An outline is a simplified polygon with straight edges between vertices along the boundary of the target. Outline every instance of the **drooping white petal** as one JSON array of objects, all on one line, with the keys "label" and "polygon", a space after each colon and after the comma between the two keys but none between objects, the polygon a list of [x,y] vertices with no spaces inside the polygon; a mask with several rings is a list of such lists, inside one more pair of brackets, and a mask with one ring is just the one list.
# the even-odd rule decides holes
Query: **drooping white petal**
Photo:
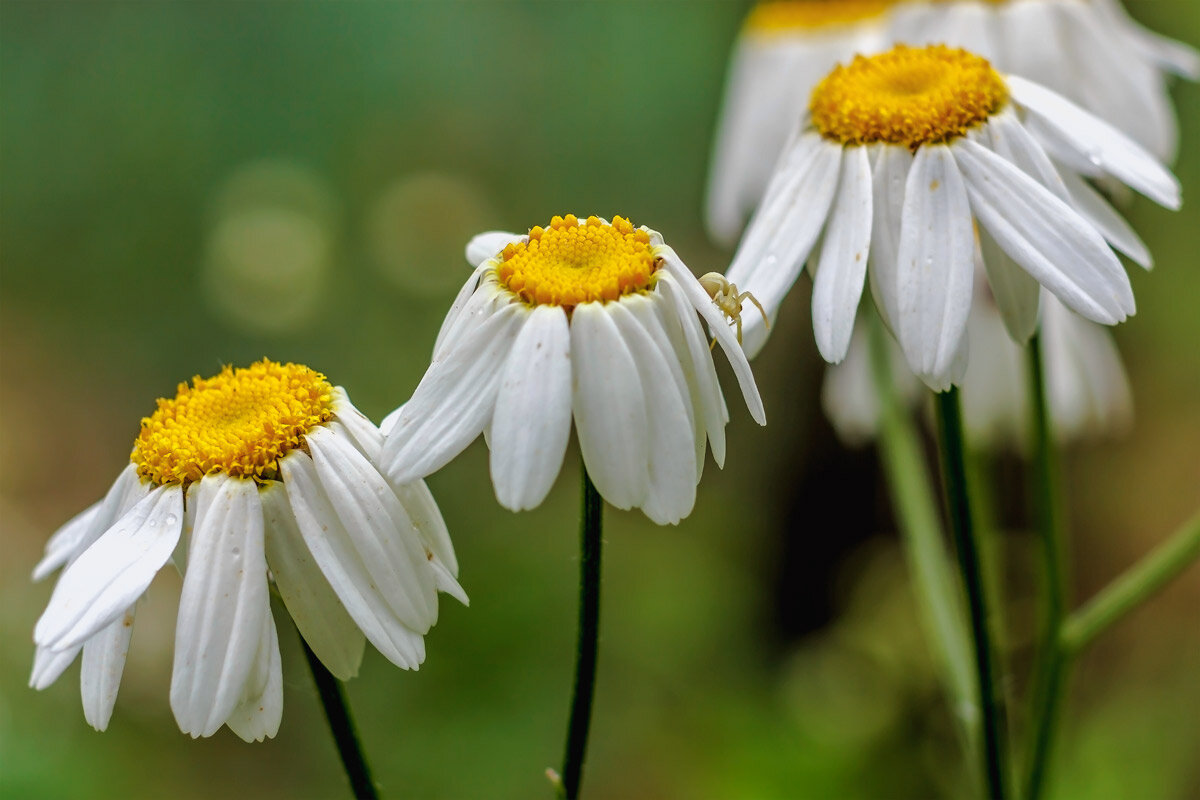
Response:
[{"label": "drooping white petal", "polygon": [[[510,299],[508,293],[500,289],[493,272],[489,272],[489,264],[483,264],[476,271],[460,291],[460,296],[467,295],[461,306],[453,305],[444,320],[436,338],[432,356],[434,360],[441,358],[448,349],[453,349],[474,330],[490,318],[497,309],[507,304]],[[475,287],[468,293],[468,287]]]},{"label": "drooping white petal", "polygon": [[1112,126],[1052,91],[1017,76],[1009,75],[1006,79],[1014,101],[1070,142],[1089,160],[1105,171],[1161,205],[1173,209],[1179,209],[1181,189],[1178,180],[1147,151]]},{"label": "drooping white petal", "polygon": [[1063,175],[1064,182],[1074,207],[1114,248],[1123,253],[1136,263],[1146,269],[1153,267],[1153,260],[1148,248],[1126,220],[1094,189],[1084,180],[1075,174],[1068,172]]},{"label": "drooping white petal", "polygon": [[664,328],[671,337],[678,358],[691,387],[692,394],[712,448],[713,458],[719,467],[723,467],[725,455],[725,426],[727,416],[715,366],[696,313],[669,275],[658,281],[658,290],[666,302],[659,305]]},{"label": "drooping white petal", "polygon": [[[823,139],[816,132],[807,132],[797,138],[791,151],[783,157],[758,211],[752,219],[726,276],[744,291],[752,291],[767,311],[768,317],[773,317],[785,296],[798,277],[823,228],[835,194],[843,147]],[[747,352],[754,354],[763,346],[767,335],[766,326],[750,318],[745,326],[743,338]]]},{"label": "drooping white petal", "polygon": [[39,691],[53,684],[78,656],[83,646],[82,643],[59,651],[55,651],[40,645],[36,647],[34,661],[29,682],[30,687]]},{"label": "drooping white petal", "polygon": [[738,343],[736,337],[719,310],[691,272],[671,248],[664,246],[661,250],[667,272],[674,280],[686,299],[705,321],[711,334],[721,346],[736,376],[748,409],[753,419],[760,425],[766,425],[765,411],[746,354]]},{"label": "drooping white petal", "polygon": [[624,509],[640,506],[645,501],[649,476],[648,423],[644,394],[636,364],[605,304],[589,301],[575,306],[570,327],[572,366],[574,374],[572,404],[577,433],[584,463],[598,491],[613,506]]},{"label": "drooping white petal", "polygon": [[1110,324],[1121,321],[1134,312],[1135,305],[1129,281],[1115,256],[1098,233],[1069,206],[1008,162],[970,140],[958,140],[953,149],[968,186],[971,207],[976,217],[1008,255],[1042,284],[1075,310],[1094,321]]},{"label": "drooping white petal", "polygon": [[264,610],[268,608],[267,564],[265,559],[263,513],[255,481],[217,473],[201,478],[197,493],[197,512],[179,606],[170,697],[171,707],[180,729],[193,737],[211,736],[223,725],[240,700],[246,681],[254,666],[261,639]]},{"label": "drooping white petal", "polygon": [[354,541],[344,526],[325,493],[312,460],[301,451],[295,451],[280,462],[288,499],[306,546],[346,610],[371,643],[391,662],[403,668],[416,669],[424,659],[424,641],[421,635],[404,625],[377,587]]},{"label": "drooping white petal", "polygon": [[516,511],[535,508],[546,498],[560,470],[570,435],[572,412],[570,334],[566,313],[560,306],[535,306],[514,342],[504,365],[497,396],[490,440],[490,470],[497,499],[503,507]]},{"label": "drooping white petal", "polygon": [[148,492],[148,487],[139,481],[136,465],[130,463],[122,471],[103,499],[66,523],[48,540],[43,558],[34,569],[33,580],[39,581],[83,552],[121,516]]},{"label": "drooping white petal", "polygon": [[606,310],[619,332],[635,364],[646,408],[647,427],[645,431],[648,460],[648,480],[645,499],[640,505],[648,517],[657,524],[675,524],[690,512],[695,502],[696,473],[692,418],[661,350],[635,316],[624,307],[624,302],[610,304]]},{"label": "drooping white petal", "polygon": [[974,236],[965,183],[948,145],[924,145],[916,153],[906,186],[898,253],[899,340],[911,368],[935,392],[949,388],[954,360],[963,338],[970,309],[974,258]]},{"label": "drooping white petal", "polygon": [[375,467],[343,439],[327,429],[319,428],[308,434],[307,440],[321,485],[376,585],[397,617],[416,632],[424,634],[437,619],[437,600],[433,577],[428,568],[426,552],[412,523],[395,493]]},{"label": "drooping white petal", "polygon": [[902,218],[907,180],[913,164],[913,156],[908,148],[885,145],[880,148],[873,170],[873,213],[869,276],[874,299],[886,325],[894,332],[899,318],[899,295],[898,258]]},{"label": "drooping white petal", "polygon": [[284,484],[271,480],[259,492],[263,509],[265,540],[265,555],[277,588],[289,613],[306,642],[329,671],[340,680],[347,680],[358,674],[366,640],[344,607],[308,549],[290,506]]},{"label": "drooping white petal", "polygon": [[671,302],[660,293],[645,295],[633,295],[623,299],[623,305],[635,318],[657,347],[665,362],[684,404],[692,433],[696,484],[700,480],[703,471],[707,440],[705,423],[698,406],[704,402],[697,395],[695,376],[691,372],[691,360],[684,342],[679,321],[671,309]]},{"label": "drooping white petal", "polygon": [[977,229],[979,245],[991,292],[1007,331],[1014,341],[1022,343],[1027,342],[1037,328],[1039,316],[1039,302],[1041,287],[1037,280],[1012,260],[983,226]]},{"label": "drooping white petal", "polygon": [[135,606],[131,606],[126,612],[84,643],[81,667],[81,696],[85,720],[98,731],[106,730],[112,714],[125,664],[133,627]]},{"label": "drooping white petal", "polygon": [[82,642],[121,616],[144,592],[159,569],[166,563],[180,535],[183,511],[182,491],[178,485],[155,488],[106,531],[63,572],[46,609],[35,628],[35,643],[60,651]]},{"label": "drooping white petal", "polygon": [[1044,149],[1022,125],[1011,108],[1006,108],[989,119],[987,126],[980,132],[986,132],[986,142],[973,139],[1009,162],[1035,180],[1061,200],[1069,202],[1069,196],[1061,176]]},{"label": "drooping white petal", "polygon": [[474,236],[466,246],[465,255],[468,262],[472,267],[478,267],[491,258],[498,256],[508,244],[521,241],[524,237],[523,235],[504,231],[489,231]]},{"label": "drooping white petal", "polygon": [[813,327],[818,348],[825,361],[839,363],[846,355],[864,283],[871,239],[872,209],[872,180],[867,148],[847,148],[843,158],[838,191],[824,235],[812,298]]},{"label": "drooping white petal", "polygon": [[416,481],[408,484],[400,485],[391,485],[418,533],[422,543],[435,557],[434,561],[440,561],[455,578],[458,574],[459,567],[447,527],[436,501],[424,481]]},{"label": "drooping white petal", "polygon": [[241,699],[226,721],[229,728],[245,742],[256,742],[276,736],[281,722],[283,705],[282,670],[276,626],[268,604],[253,672],[254,678],[248,681]]},{"label": "drooping white petal", "polygon": [[79,546],[90,530],[102,506],[102,500],[97,502],[75,516],[57,530],[48,540],[45,546],[44,556],[34,568],[32,575],[33,581],[40,581],[80,552]]},{"label": "drooping white petal", "polygon": [[418,387],[385,439],[381,462],[394,482],[402,484],[425,477],[445,465],[477,437],[493,412],[505,355],[509,354],[513,341],[530,314],[522,304],[510,304],[495,313],[440,358],[435,358]]},{"label": "drooping white petal", "polygon": [[383,436],[379,429],[360,411],[355,407],[342,387],[337,386],[332,389],[332,404],[335,415],[334,420],[350,438],[358,449],[370,460],[378,461],[382,446]]}]

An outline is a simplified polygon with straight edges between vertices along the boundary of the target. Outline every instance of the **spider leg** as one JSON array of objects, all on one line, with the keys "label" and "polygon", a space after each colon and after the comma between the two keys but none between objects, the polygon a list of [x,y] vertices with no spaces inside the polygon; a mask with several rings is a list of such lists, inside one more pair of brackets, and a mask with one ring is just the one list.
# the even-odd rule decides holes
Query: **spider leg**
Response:
[{"label": "spider leg", "polygon": [[763,307],[754,295],[748,291],[739,294],[738,299],[739,304],[748,299],[759,311],[767,328],[769,329],[769,320]]}]

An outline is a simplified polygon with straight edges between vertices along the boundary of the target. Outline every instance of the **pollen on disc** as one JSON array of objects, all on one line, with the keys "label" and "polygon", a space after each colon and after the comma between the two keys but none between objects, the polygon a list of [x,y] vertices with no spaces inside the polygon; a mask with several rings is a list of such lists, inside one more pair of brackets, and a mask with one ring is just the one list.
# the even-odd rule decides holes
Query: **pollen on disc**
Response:
[{"label": "pollen on disc", "polygon": [[815,30],[842,25],[848,25],[880,16],[898,0],[767,0],[757,4],[746,18],[746,30],[765,33]]},{"label": "pollen on disc", "polygon": [[278,459],[302,445],[304,435],[333,418],[332,387],[323,375],[299,364],[282,364],[265,359],[245,368],[226,367],[213,378],[194,377],[191,385],[181,383],[174,398],[157,400],[157,410],[143,421],[130,458],[141,476],[156,484],[191,483],[210,473],[225,473],[232,476],[267,479],[278,477]]},{"label": "pollen on disc", "polygon": [[508,244],[500,255],[496,273],[500,283],[527,303],[538,305],[557,305],[570,308],[582,302],[616,300],[624,295],[649,289],[653,286],[657,264],[647,232],[635,228],[627,219],[617,216],[610,224],[592,215],[582,222],[572,213],[564,217],[554,216],[548,227],[531,228],[527,242]]},{"label": "pollen on disc", "polygon": [[870,57],[856,56],[850,64],[837,66],[813,91],[809,103],[814,127],[827,139],[850,145],[879,143],[904,145],[915,151],[920,145],[947,142],[986,122],[1008,102],[1008,87],[988,61],[965,50],[938,45],[920,48],[898,45],[890,51]]}]

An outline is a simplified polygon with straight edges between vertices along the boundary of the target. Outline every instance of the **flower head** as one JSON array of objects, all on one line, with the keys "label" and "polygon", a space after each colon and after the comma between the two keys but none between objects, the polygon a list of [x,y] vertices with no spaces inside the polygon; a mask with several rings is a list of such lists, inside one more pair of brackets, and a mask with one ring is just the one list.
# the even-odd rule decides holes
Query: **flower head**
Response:
[{"label": "flower head", "polygon": [[[980,247],[993,294],[1013,338],[1024,342],[1037,327],[1040,283],[1079,315],[1106,325],[1121,321],[1136,310],[1129,280],[1109,244],[1148,266],[1147,250],[1106,201],[1063,161],[1088,161],[1094,174],[1115,178],[1172,209],[1180,204],[1178,181],[1148,153],[1112,127],[1057,94],[1022,78],[998,73],[985,60],[964,51],[941,46],[899,47],[837,68],[811,92],[810,107],[781,158],[763,200],[726,276],[756,295],[772,317],[806,263],[814,270],[813,320],[818,350],[832,364],[845,358],[868,267],[875,304],[898,339],[911,369],[935,391],[960,381],[967,362],[966,330],[971,303],[976,249]],[[746,348],[752,354],[764,344],[768,327],[751,318],[746,327]]]},{"label": "flower head", "polygon": [[540,505],[560,471],[573,420],[587,469],[599,492],[617,508],[641,508],[656,523],[675,523],[691,511],[708,441],[718,464],[723,463],[727,412],[698,312],[730,360],[751,413],[761,424],[766,418],[747,361],[724,317],[689,270],[658,233],[616,216],[612,221],[566,215],[523,234],[485,233],[468,244],[467,259],[477,266],[448,313],[435,346],[432,364],[409,402],[384,421],[383,462],[394,482],[415,480],[441,468],[484,431],[491,450],[491,474],[499,502],[516,511]]},{"label": "flower head", "polygon": [[82,650],[81,690],[87,722],[103,731],[112,714],[138,601],[159,569],[172,559],[184,576],[176,633],[171,705],[181,730],[194,736],[210,736],[225,724],[247,741],[275,735],[282,714],[282,682],[278,640],[267,592],[272,581],[309,646],[336,677],[356,675],[366,639],[398,666],[416,669],[424,659],[424,635],[437,619],[437,590],[448,592],[465,603],[453,548],[435,502],[422,483],[390,485],[376,466],[382,435],[351,403],[345,392],[305,366],[265,361],[179,386],[174,398],[159,400],[157,410],[143,421],[130,460],[105,498],[62,527],[49,541],[35,579],[66,565],[34,633],[37,649],[31,684],[40,690],[54,681]]},{"label": "flower head", "polygon": [[[994,65],[999,71],[1028,78],[1054,91],[1117,128],[1163,161],[1173,159],[1179,134],[1166,84],[1170,73],[1196,78],[1200,73],[1200,57],[1192,48],[1145,30],[1131,20],[1116,0],[987,0],[927,0],[839,2],[828,0],[774,0],[760,3],[750,12],[734,50],[712,159],[706,215],[709,230],[716,239],[731,245],[763,195],[772,166],[806,107],[811,90],[832,66],[858,54],[872,55],[901,42],[911,45],[940,44],[964,48]],[[1081,174],[1091,175],[1094,169],[1086,159],[1070,165]]]}]

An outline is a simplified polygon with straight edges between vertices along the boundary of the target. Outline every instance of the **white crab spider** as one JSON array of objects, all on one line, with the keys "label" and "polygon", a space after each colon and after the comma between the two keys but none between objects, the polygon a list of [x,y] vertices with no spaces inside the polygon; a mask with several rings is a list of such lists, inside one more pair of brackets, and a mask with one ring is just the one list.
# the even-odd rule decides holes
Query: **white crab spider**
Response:
[{"label": "white crab spider", "polygon": [[[742,342],[742,326],[741,313],[744,302],[748,300],[758,309],[769,329],[769,320],[762,306],[750,291],[739,293],[736,285],[728,281],[721,273],[709,272],[699,278],[699,282],[722,313],[732,324],[736,324],[736,335],[739,346]],[[714,338],[710,348],[716,343]]]}]

